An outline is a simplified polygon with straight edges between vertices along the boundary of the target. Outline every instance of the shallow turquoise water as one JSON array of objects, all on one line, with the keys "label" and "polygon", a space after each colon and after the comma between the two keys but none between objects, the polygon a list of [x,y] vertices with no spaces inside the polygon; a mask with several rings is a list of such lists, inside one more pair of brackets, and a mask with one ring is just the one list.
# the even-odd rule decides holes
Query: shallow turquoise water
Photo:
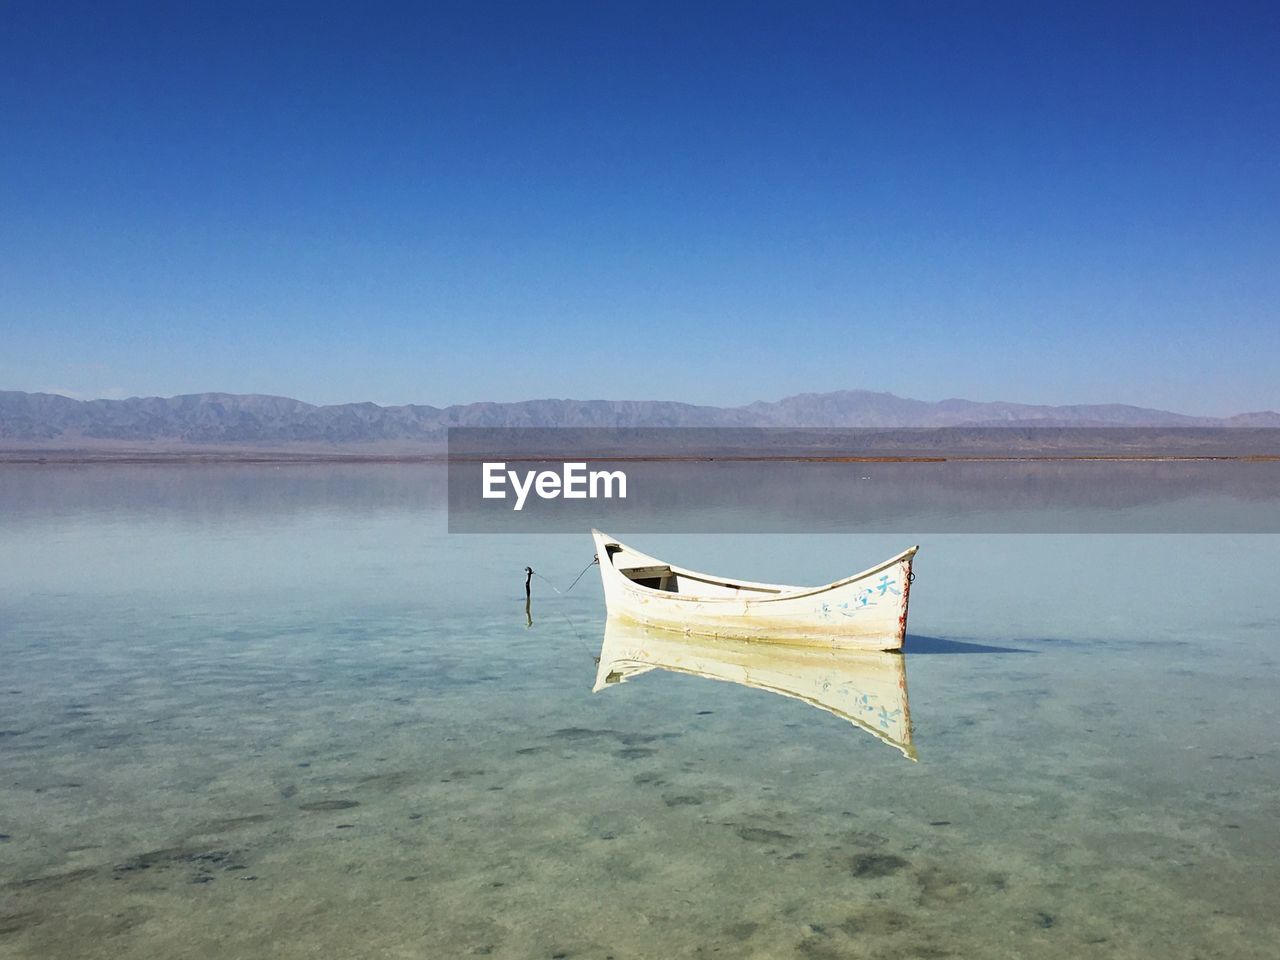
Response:
[{"label": "shallow turquoise water", "polygon": [[591,558],[588,536],[446,536],[441,472],[435,467],[124,467],[0,469],[0,956],[811,957],[1272,957],[1280,923],[1280,586],[1280,536],[1229,536],[738,536],[635,535],[635,545],[693,566],[765,580],[822,582],[920,541],[906,665],[918,765],[831,714],[762,691],[659,671],[592,695],[604,613],[594,570],[565,598],[534,580],[533,626],[526,626],[521,571],[527,562],[562,586]]}]

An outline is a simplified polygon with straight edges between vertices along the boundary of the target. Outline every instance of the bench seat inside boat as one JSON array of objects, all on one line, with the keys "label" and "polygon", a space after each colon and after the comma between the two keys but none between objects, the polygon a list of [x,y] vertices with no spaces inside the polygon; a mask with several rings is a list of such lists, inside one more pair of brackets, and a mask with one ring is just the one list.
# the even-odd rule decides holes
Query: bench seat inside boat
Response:
[{"label": "bench seat inside boat", "polygon": [[664,565],[650,565],[618,568],[620,573],[640,586],[670,592],[677,592],[676,578],[670,566]]}]

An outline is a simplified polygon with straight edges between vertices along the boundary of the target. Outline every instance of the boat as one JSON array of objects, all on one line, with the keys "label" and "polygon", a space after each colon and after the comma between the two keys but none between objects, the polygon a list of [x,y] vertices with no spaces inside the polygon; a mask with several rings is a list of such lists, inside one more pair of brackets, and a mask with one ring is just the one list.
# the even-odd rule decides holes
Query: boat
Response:
[{"label": "boat", "polygon": [[896,749],[913,762],[918,759],[913,741],[906,683],[905,658],[901,653],[866,650],[827,649],[734,639],[691,636],[610,617],[606,624],[593,692],[599,692],[656,669],[728,682],[799,700],[841,718]]},{"label": "boat", "polygon": [[915,546],[867,570],[822,586],[807,587],[751,582],[701,573],[670,564],[628,546],[598,530],[593,530],[608,615],[696,636],[727,637],[838,648],[884,650],[900,649],[904,640]]}]

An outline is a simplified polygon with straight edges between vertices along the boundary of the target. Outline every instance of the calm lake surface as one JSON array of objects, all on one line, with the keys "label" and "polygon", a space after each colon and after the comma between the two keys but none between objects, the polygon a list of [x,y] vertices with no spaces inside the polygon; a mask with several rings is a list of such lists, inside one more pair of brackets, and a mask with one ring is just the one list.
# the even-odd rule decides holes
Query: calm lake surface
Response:
[{"label": "calm lake surface", "polygon": [[824,583],[919,542],[905,665],[918,764],[837,716],[764,691],[659,670],[593,695],[604,616],[595,570],[564,598],[535,578],[531,627],[525,617],[522,569],[528,563],[563,589],[592,557],[589,535],[447,535],[442,467],[314,466],[0,467],[0,957],[864,958],[925,957],[1274,958],[1280,920],[1280,537],[1269,535],[927,535],[905,523],[899,535],[628,535],[638,548],[699,568],[767,581]]}]

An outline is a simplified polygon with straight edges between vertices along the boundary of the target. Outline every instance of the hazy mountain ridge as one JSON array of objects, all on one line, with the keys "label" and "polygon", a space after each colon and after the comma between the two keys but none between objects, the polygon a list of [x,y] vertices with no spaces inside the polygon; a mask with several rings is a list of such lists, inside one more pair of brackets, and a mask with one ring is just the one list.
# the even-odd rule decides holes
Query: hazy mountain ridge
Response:
[{"label": "hazy mountain ridge", "polygon": [[1241,414],[1227,418],[1198,417],[1119,404],[1052,406],[950,399],[934,403],[868,391],[854,390],[791,397],[728,408],[664,401],[631,401],[543,399],[509,403],[480,402],[439,408],[425,405],[380,406],[369,402],[319,406],[287,397],[212,393],[176,396],[82,401],[52,394],[0,391],[0,441],[11,448],[26,443],[46,447],[110,441],[131,444],[365,444],[386,443],[439,445],[450,427],[867,427],[871,428],[1033,426],[1213,427],[1218,426],[1280,427],[1280,414],[1268,411]]}]

